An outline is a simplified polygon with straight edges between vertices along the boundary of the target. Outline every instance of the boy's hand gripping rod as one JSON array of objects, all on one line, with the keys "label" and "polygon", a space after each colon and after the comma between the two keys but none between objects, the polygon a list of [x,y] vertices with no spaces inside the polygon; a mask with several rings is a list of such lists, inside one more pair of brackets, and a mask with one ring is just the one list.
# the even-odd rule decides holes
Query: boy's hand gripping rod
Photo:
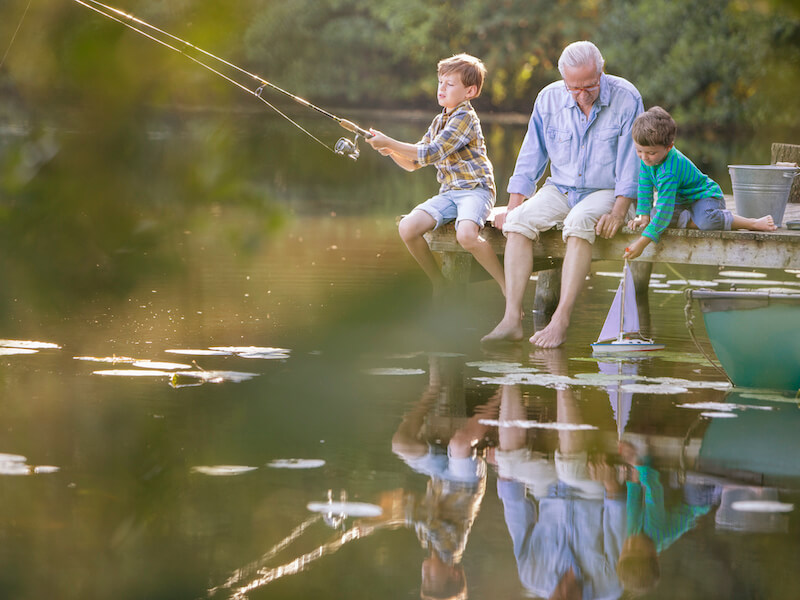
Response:
[{"label": "boy's hand gripping rod", "polygon": [[[255,96],[310,137],[333,152],[357,160],[359,153],[357,142],[359,136],[367,139],[373,135],[350,121],[339,117],[275,85],[259,76],[249,72],[186,41],[119,9],[111,7],[96,0],[72,0],[77,3],[114,21],[180,54],[245,91]],[[316,137],[260,95],[266,86],[290,98],[296,102],[321,114],[335,121],[343,128],[355,134],[354,139],[340,138],[333,148]],[[141,29],[136,25],[141,26],[166,37],[227,66],[257,81],[261,84],[255,91],[242,84],[197,58],[188,54],[179,48]]]}]

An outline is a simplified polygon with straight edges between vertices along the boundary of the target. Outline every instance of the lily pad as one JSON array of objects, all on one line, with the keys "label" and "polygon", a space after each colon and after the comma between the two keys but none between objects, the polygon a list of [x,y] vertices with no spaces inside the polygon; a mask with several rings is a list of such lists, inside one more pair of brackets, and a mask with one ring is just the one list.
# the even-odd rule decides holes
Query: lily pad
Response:
[{"label": "lily pad", "polygon": [[98,362],[116,364],[131,364],[137,361],[137,359],[129,357],[121,356],[101,357],[81,356],[77,356],[72,358],[76,360],[94,362]]},{"label": "lily pad", "polygon": [[18,340],[0,339],[0,347],[2,347],[32,349],[61,349],[60,345],[53,343],[36,341]]},{"label": "lily pad", "polygon": [[624,384],[620,386],[621,390],[633,393],[664,394],[664,395],[679,394],[688,392],[688,388],[676,385],[662,384]]},{"label": "lily pad", "polygon": [[321,459],[305,459],[294,458],[290,459],[277,459],[267,463],[267,466],[272,468],[287,469],[312,469],[319,468],[325,465],[325,461]]},{"label": "lily pad", "polygon": [[31,354],[38,353],[38,350],[34,349],[16,348],[4,347],[0,347],[0,356],[7,355],[12,355]]},{"label": "lily pad", "polygon": [[554,422],[541,422],[529,420],[507,420],[481,419],[479,423],[484,425],[502,427],[506,428],[545,429],[561,431],[574,431],[597,430],[597,427],[587,424],[564,423]]},{"label": "lily pad", "polygon": [[192,369],[192,365],[177,363],[146,360],[137,360],[132,363],[132,366],[146,369],[165,370]]},{"label": "lily pad", "polygon": [[192,467],[191,471],[197,473],[212,476],[233,476],[238,475],[256,470],[258,467],[238,465],[215,465],[213,466],[198,466]]},{"label": "lily pad", "polygon": [[328,513],[353,517],[377,517],[382,515],[383,511],[381,507],[373,504],[358,502],[312,502],[307,505],[308,510],[313,512],[325,514]]},{"label": "lily pad", "polygon": [[737,414],[730,412],[722,412],[711,411],[707,412],[701,412],[701,416],[709,418],[737,418]]},{"label": "lily pad", "polygon": [[766,274],[758,272],[750,271],[723,270],[719,272],[719,276],[723,277],[734,278],[766,278]]},{"label": "lily pad", "polygon": [[374,368],[366,371],[369,375],[388,376],[394,376],[417,375],[424,374],[427,372],[422,369],[398,368]]},{"label": "lily pad", "polygon": [[772,513],[781,513],[792,512],[794,509],[794,504],[767,500],[753,500],[749,501],[736,501],[731,504],[731,508],[736,511],[745,512]]},{"label": "lily pad", "polygon": [[164,352],[169,353],[182,355],[201,356],[225,356],[230,355],[233,353],[221,350],[201,349],[169,349]]},{"label": "lily pad", "polygon": [[95,371],[92,373],[96,375],[107,376],[134,377],[170,377],[173,373],[168,371],[149,369],[110,369],[108,370],[101,370]]},{"label": "lily pad", "polygon": [[196,379],[211,383],[233,382],[237,383],[251,379],[259,375],[255,373],[232,371],[177,371],[169,374],[174,380],[179,377],[183,377]]}]

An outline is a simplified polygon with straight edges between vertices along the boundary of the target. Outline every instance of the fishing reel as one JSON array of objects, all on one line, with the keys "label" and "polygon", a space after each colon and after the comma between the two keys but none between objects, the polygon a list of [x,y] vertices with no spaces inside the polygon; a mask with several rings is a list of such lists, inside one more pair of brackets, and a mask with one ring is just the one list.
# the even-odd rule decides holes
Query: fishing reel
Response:
[{"label": "fishing reel", "polygon": [[346,156],[352,160],[356,161],[360,155],[360,151],[358,147],[358,142],[359,134],[356,134],[353,140],[343,137],[338,140],[335,145],[334,148],[335,153],[341,155]]}]

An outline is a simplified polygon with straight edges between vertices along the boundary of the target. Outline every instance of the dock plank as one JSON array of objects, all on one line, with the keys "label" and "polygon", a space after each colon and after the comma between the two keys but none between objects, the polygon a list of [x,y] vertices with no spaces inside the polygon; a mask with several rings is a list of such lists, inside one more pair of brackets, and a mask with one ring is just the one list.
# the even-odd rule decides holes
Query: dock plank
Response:
[{"label": "dock plank", "polygon": [[[666,229],[659,244],[651,244],[637,260],[649,262],[660,262],[752,268],[800,269],[800,231],[783,228],[771,233],[744,231],[710,231]],[[620,260],[625,248],[641,235],[624,228],[612,240],[598,238],[593,247],[592,260]],[[560,230],[552,230],[543,233],[534,245],[535,270],[539,270],[538,260],[543,263],[545,259],[563,259],[565,249]],[[450,224],[428,234],[426,238],[432,251],[443,253],[461,253],[466,252],[456,243],[454,226]],[[498,254],[503,255],[506,240],[501,232],[488,223],[482,234]],[[800,219],[800,204],[788,204],[783,222]],[[733,208],[733,200],[728,198],[729,208]],[[502,211],[506,207],[499,207],[496,211]],[[540,268],[549,268],[546,263]]]}]

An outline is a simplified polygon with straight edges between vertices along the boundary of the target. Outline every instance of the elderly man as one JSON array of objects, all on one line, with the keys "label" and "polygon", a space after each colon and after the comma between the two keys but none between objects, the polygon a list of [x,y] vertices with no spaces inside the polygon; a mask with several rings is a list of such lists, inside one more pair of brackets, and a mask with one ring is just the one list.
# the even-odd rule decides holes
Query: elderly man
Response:
[{"label": "elderly man", "polygon": [[[507,214],[498,216],[494,226],[502,229],[507,238],[505,253],[506,304],[504,318],[482,342],[522,340],[523,295],[533,268],[532,247],[540,233],[563,221],[566,251],[563,263],[560,302],[548,325],[529,339],[534,344],[548,349],[564,343],[572,311],[590,268],[591,248],[596,235],[611,239],[625,222],[637,189],[638,162],[631,136],[632,122],[643,110],[642,98],[636,88],[624,79],[603,73],[604,60],[596,45],[587,41],[579,41],[566,46],[559,60],[558,67],[563,79],[544,88],[537,97],[529,124],[508,189],[510,196]],[[540,190],[533,194],[549,160],[550,176]]]}]

